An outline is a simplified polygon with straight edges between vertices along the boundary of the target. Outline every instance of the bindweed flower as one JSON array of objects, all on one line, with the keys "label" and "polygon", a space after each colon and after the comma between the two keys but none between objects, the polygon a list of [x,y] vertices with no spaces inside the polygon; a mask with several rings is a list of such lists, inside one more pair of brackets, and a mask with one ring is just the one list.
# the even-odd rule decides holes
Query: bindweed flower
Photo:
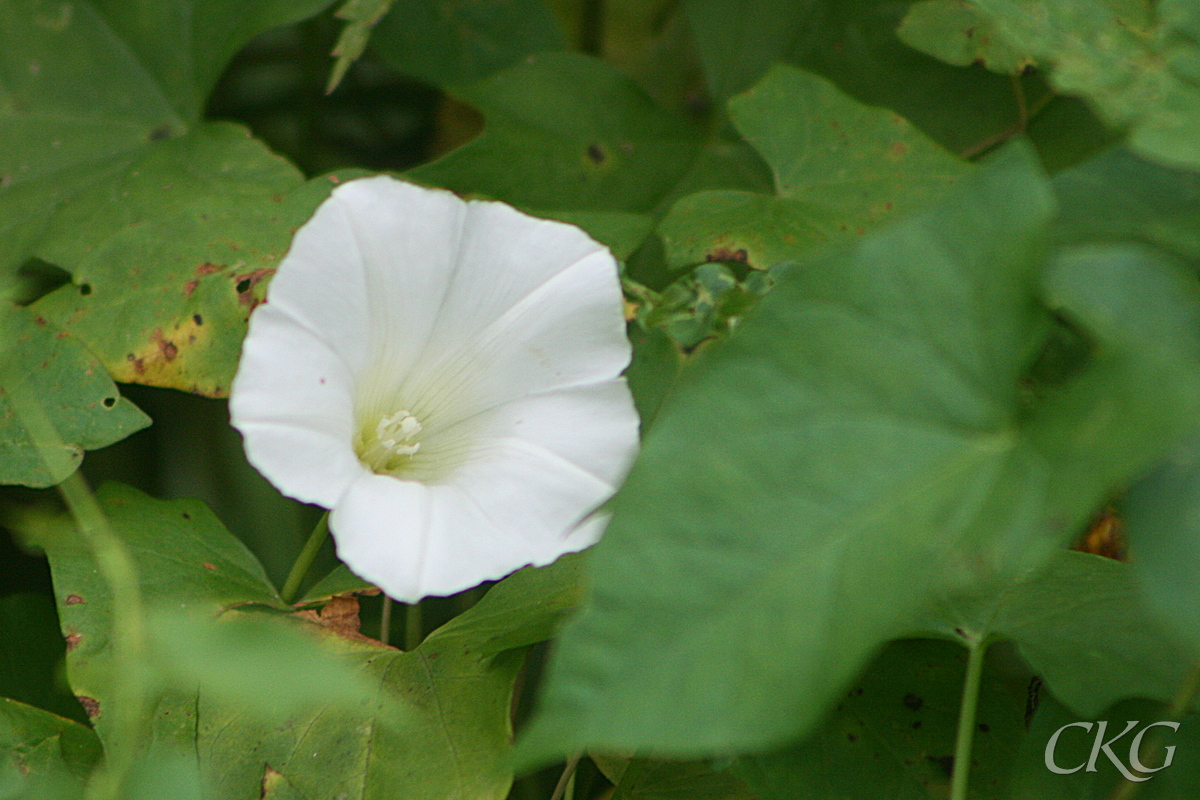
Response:
[{"label": "bindweed flower", "polygon": [[242,433],[249,461],[285,495],[332,509],[330,524],[339,556],[352,570],[401,602],[454,593],[529,564],[542,565],[596,541],[604,522],[594,513],[622,480],[637,448],[638,419],[622,372],[630,358],[616,264],[610,253],[574,226],[529,217],[502,203],[473,201],[385,177],[354,180],[337,188],[296,235],[268,290],[267,299],[252,315],[230,401],[233,425]]}]

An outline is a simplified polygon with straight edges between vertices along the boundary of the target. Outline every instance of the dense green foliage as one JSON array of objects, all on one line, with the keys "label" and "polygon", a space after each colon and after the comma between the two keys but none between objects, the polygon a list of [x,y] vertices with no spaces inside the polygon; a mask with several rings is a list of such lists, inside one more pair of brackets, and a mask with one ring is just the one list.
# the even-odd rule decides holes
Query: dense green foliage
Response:
[{"label": "dense green foliage", "polygon": [[[661,800],[1194,797],[1200,771],[1200,282],[1200,9],[1193,0],[352,0],[10,0],[0,5],[0,485],[0,798],[159,800],[449,800],[485,798]],[[279,588],[320,512],[281,497],[246,464],[224,408],[247,326],[296,230],[338,183],[379,170],[581,226],[620,260],[633,358],[627,373],[642,421],[643,451],[614,500],[607,534],[591,551],[451,597],[394,607],[322,549],[296,595]],[[1046,743],[1072,721],[1180,721],[1179,731],[1145,739],[1146,766],[1174,745],[1174,762],[1145,783],[1128,783],[1110,760],[1065,776],[1046,768]],[[1058,764],[1087,761],[1092,739],[1063,734]]]}]

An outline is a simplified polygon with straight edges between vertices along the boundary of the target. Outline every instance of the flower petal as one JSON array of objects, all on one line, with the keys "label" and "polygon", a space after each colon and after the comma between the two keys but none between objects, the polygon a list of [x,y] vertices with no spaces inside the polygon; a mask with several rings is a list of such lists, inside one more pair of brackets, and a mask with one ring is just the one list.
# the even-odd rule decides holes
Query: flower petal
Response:
[{"label": "flower petal", "polygon": [[[572,464],[613,488],[623,480],[637,451],[639,419],[624,377],[600,383],[558,390],[517,399],[488,410],[472,426],[471,437],[486,448],[488,442],[518,439],[535,445]],[[430,446],[438,446],[437,438],[429,436]]]},{"label": "flower petal", "polygon": [[352,384],[346,364],[327,345],[283,310],[269,304],[258,307],[253,315],[229,401],[232,424],[243,434],[248,460],[284,494],[303,501],[332,507],[353,479],[364,470],[350,445],[354,423]]},{"label": "flower petal", "polygon": [[379,586],[388,596],[410,604],[430,595],[445,596],[503,576],[531,562],[531,557],[519,539],[515,540],[496,529],[487,516],[458,488],[401,480],[388,476],[368,474],[353,482],[329,520],[339,558],[357,574]]},{"label": "flower petal", "polygon": [[572,531],[589,514],[610,497],[614,489],[612,484],[541,446],[522,439],[510,438],[491,442],[447,479],[447,484],[458,488],[486,513],[496,529],[503,531],[510,540],[524,542],[530,556],[527,563],[546,564],[568,551],[565,544]]},{"label": "flower petal", "polygon": [[595,252],[550,278],[473,336],[463,338],[455,348],[446,350],[440,358],[421,359],[406,378],[399,392],[418,411],[434,420],[433,428],[450,424],[524,396],[610,380],[618,376],[628,363],[632,352],[626,335],[615,262],[607,252]]},{"label": "flower petal", "polygon": [[457,268],[457,243],[466,219],[466,204],[449,192],[423,188],[385,176],[353,180],[337,188],[298,232],[268,291],[268,302],[281,306],[317,334],[347,362],[357,379],[368,367],[386,359],[388,369],[401,375],[422,352]]}]

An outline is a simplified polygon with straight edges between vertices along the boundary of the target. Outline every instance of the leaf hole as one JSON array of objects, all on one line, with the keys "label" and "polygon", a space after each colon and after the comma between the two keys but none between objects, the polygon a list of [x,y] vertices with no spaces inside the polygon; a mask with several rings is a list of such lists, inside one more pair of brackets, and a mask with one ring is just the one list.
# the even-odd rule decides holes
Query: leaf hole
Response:
[{"label": "leaf hole", "polygon": [[80,294],[84,296],[89,296],[92,292],[92,288],[89,283],[85,283],[80,285],[79,290]]},{"label": "leaf hole", "polygon": [[243,294],[251,288],[251,278],[244,278],[236,284],[236,290],[238,294]]},{"label": "leaf hole", "polygon": [[105,408],[113,408],[116,404],[118,398],[110,396],[103,399],[102,403]]}]

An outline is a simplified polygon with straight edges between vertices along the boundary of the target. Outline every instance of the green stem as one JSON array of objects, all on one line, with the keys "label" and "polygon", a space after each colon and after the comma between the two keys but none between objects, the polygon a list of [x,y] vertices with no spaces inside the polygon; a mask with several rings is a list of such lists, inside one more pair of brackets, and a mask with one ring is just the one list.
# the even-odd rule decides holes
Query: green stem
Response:
[{"label": "green stem", "polygon": [[383,597],[379,640],[384,644],[389,644],[390,636],[391,619],[393,607],[393,601],[385,594]]},{"label": "green stem", "polygon": [[405,627],[405,651],[415,650],[420,644],[422,640],[422,627],[423,623],[420,602],[406,606]]},{"label": "green stem", "polygon": [[53,475],[70,473],[57,487],[75,522],[79,534],[94,558],[97,570],[111,593],[111,691],[102,710],[108,722],[105,764],[90,779],[86,795],[89,800],[118,800],[122,795],[122,785],[145,739],[148,701],[146,697],[144,669],[148,661],[146,622],[136,567],[125,545],[112,529],[107,517],[81,474],[77,472],[67,455],[69,451],[45,410],[24,384],[21,377],[7,372],[1,376],[18,419],[26,430],[48,471]]},{"label": "green stem", "polygon": [[328,520],[330,512],[326,511],[322,516],[292,566],[280,594],[284,602],[290,605],[294,602],[299,591],[300,585],[307,574],[315,557],[329,535]]},{"label": "green stem", "polygon": [[577,754],[569,758],[551,796],[550,800],[562,800],[567,791],[568,785],[572,780],[582,756],[582,754]]},{"label": "green stem", "polygon": [[980,642],[974,644],[969,651],[958,724],[953,769],[950,800],[966,800],[968,787],[971,758],[981,680],[987,647],[986,643]]}]

